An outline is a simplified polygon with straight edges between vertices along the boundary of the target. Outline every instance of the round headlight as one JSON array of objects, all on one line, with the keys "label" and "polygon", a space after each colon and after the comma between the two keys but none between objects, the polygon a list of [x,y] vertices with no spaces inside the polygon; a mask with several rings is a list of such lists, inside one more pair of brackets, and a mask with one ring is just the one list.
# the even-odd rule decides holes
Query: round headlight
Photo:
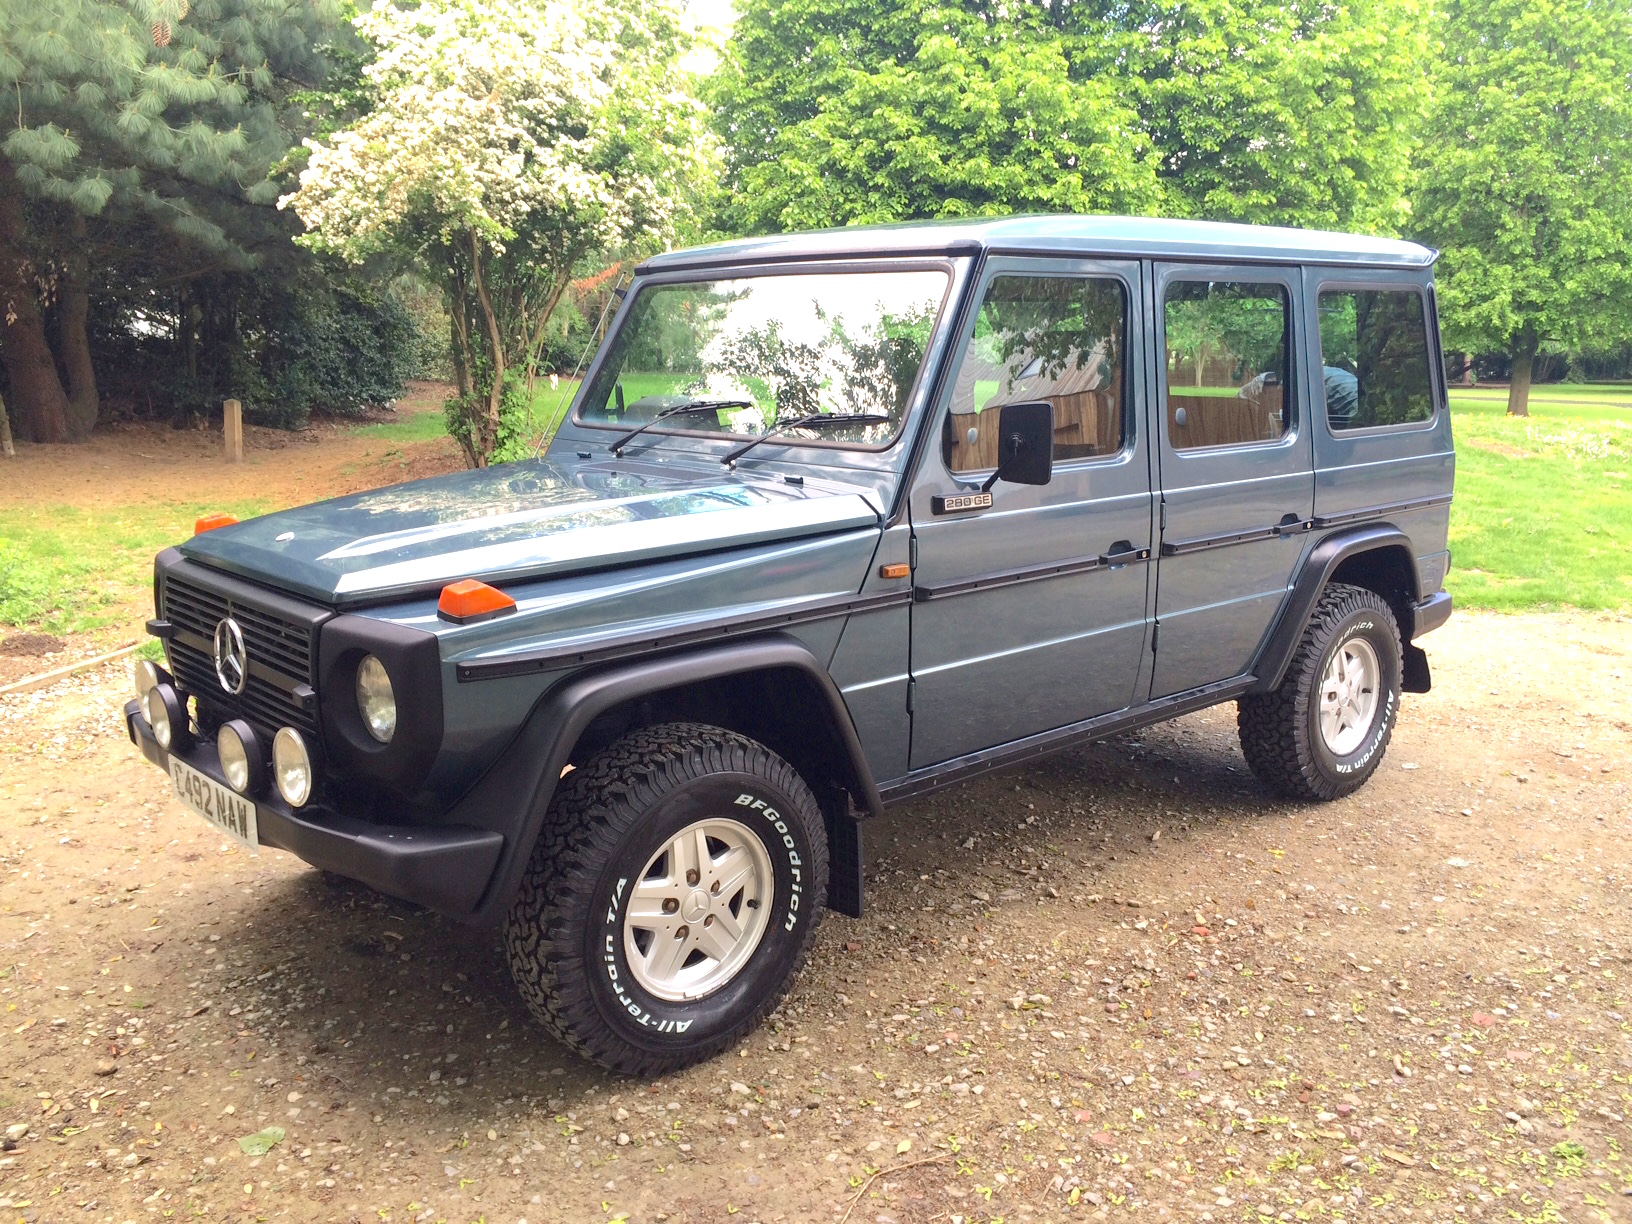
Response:
[{"label": "round headlight", "polygon": [[356,682],[357,703],[364,723],[372,737],[382,744],[391,742],[397,723],[397,709],[390,677],[383,663],[375,656],[367,655],[358,666]]},{"label": "round headlight", "polygon": [[137,700],[145,702],[147,694],[162,681],[157,665],[149,659],[138,659],[133,667],[133,681]]},{"label": "round headlight", "polygon": [[291,807],[300,808],[310,799],[313,787],[313,774],[309,754],[299,731],[286,727],[279,730],[274,737],[272,751],[274,781],[279,793]]},{"label": "round headlight", "polygon": [[264,773],[264,754],[258,737],[249,723],[234,719],[222,725],[217,732],[217,751],[223,774],[229,786],[241,795],[260,790]]},{"label": "round headlight", "polygon": [[156,685],[144,693],[143,702],[146,716],[158,745],[168,751],[173,745],[174,731],[170,713],[161,688]]}]

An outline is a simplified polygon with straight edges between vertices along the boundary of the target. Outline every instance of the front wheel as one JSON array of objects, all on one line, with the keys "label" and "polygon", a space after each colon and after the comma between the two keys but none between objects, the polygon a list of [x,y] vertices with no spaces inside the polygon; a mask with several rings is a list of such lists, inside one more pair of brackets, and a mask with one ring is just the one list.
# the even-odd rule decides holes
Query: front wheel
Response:
[{"label": "front wheel", "polygon": [[1401,694],[1402,646],[1397,623],[1388,603],[1369,589],[1334,583],[1323,592],[1281,684],[1273,692],[1242,697],[1238,704],[1238,732],[1243,752],[1255,776],[1273,789],[1292,798],[1330,800],[1350,794],[1366,782],[1381,762],[1398,715]]},{"label": "front wheel", "polygon": [[507,919],[506,942],[513,976],[532,1013],[565,1043],[611,1070],[640,1075],[664,1074],[707,1058],[737,1041],[777,1003],[802,963],[827,893],[827,850],[822,816],[810,789],[788,763],[750,738],[702,724],[672,723],[643,728],[611,745],[563,779],[542,829],[524,883]]}]

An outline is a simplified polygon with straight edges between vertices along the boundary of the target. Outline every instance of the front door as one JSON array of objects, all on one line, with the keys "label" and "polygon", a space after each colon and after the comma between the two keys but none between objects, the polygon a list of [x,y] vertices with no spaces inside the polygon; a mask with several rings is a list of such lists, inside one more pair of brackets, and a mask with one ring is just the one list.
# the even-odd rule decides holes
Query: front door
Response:
[{"label": "front door", "polygon": [[[933,422],[936,432],[915,478],[910,507],[916,546],[911,634],[912,768],[920,768],[1129,706],[1145,656],[1147,586],[1154,519],[1150,467],[1140,421],[1146,367],[1138,360],[1141,289],[1136,263],[1015,257],[988,260],[974,311],[952,355],[954,377],[944,384]],[[1041,399],[1054,406],[1054,469],[1048,486],[994,485],[989,506],[976,495],[996,463],[1000,406]]]},{"label": "front door", "polygon": [[1157,264],[1154,269],[1158,400],[1153,429],[1159,434],[1161,521],[1153,698],[1232,678],[1248,670],[1289,588],[1313,511],[1312,447],[1295,363],[1291,359],[1300,282],[1294,269]]}]

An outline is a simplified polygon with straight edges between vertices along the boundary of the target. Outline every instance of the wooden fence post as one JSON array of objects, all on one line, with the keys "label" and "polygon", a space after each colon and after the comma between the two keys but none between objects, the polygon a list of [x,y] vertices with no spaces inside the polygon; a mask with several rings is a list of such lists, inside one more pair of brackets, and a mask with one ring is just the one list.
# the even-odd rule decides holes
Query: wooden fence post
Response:
[{"label": "wooden fence post", "polygon": [[229,399],[224,402],[224,423],[225,457],[227,463],[241,463],[244,457],[242,413],[240,401],[233,399]]}]

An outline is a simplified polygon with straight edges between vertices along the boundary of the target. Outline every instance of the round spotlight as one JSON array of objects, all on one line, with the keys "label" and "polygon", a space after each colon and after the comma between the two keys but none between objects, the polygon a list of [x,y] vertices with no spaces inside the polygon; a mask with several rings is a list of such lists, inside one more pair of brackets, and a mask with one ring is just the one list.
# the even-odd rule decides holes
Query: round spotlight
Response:
[{"label": "round spotlight", "polygon": [[152,660],[138,659],[133,666],[133,680],[136,698],[145,703],[147,693],[162,682],[162,676],[157,665]]},{"label": "round spotlight", "polygon": [[185,745],[188,732],[188,715],[179,695],[171,685],[162,682],[148,690],[143,700],[143,708],[156,740],[160,747],[169,752]]},{"label": "round spotlight", "polygon": [[300,733],[292,728],[286,727],[279,730],[273,738],[272,757],[274,781],[278,792],[291,807],[300,808],[311,798],[313,787],[313,770],[308,750]]},{"label": "round spotlight", "polygon": [[390,677],[383,663],[375,655],[364,656],[359,666],[356,679],[356,696],[359,709],[365,725],[373,738],[383,744],[389,743],[394,735],[397,722],[397,707]]},{"label": "round spotlight", "polygon": [[217,750],[223,774],[229,786],[240,794],[248,794],[262,789],[265,773],[265,754],[258,737],[251,726],[243,720],[231,720],[220,727],[217,734]]}]

